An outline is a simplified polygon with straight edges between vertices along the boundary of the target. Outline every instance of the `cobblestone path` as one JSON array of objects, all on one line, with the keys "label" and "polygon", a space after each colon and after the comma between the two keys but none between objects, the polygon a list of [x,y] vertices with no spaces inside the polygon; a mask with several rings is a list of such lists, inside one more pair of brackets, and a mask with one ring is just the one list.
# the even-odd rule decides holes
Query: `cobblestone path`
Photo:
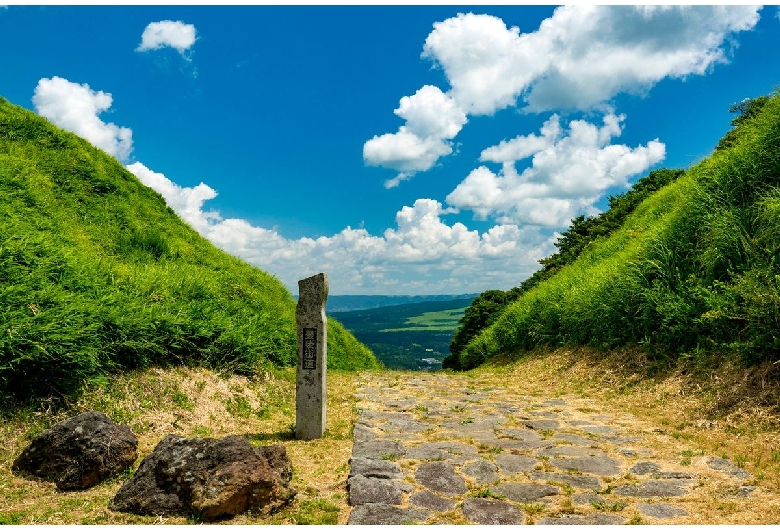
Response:
[{"label": "cobblestone path", "polygon": [[358,381],[359,417],[355,427],[349,484],[350,524],[470,524],[669,524],[714,523],[718,520],[702,521],[703,498],[718,498],[735,503],[754,500],[762,492],[750,484],[751,474],[718,456],[695,453],[683,442],[628,415],[601,414],[595,401],[573,395],[548,398],[519,395],[510,388],[518,382],[506,381],[498,387],[487,378],[429,373],[377,372],[360,374]]}]

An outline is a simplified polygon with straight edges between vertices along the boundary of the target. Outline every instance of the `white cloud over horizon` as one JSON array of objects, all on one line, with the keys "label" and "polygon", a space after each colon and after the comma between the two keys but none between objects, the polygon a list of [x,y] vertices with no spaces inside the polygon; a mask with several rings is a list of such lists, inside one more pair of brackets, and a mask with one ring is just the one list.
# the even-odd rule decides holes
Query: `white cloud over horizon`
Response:
[{"label": "white cloud over horizon", "polygon": [[183,56],[193,45],[197,38],[197,33],[194,25],[185,23],[181,21],[165,20],[149,23],[145,28],[142,34],[141,42],[135,51],[141,52],[160,49],[166,47],[170,47],[175,49]]},{"label": "white cloud over horizon", "polygon": [[[535,113],[559,110],[590,110],[601,107],[619,93],[643,94],[664,78],[682,79],[690,75],[704,75],[716,64],[729,62],[726,51],[731,34],[752,29],[759,20],[758,6],[595,6],[583,4],[560,7],[534,31],[522,34],[517,26],[508,28],[500,18],[484,14],[462,13],[436,24],[424,43],[422,56],[443,70],[451,88],[443,94],[464,116],[463,125],[468,116],[491,115],[502,109],[519,105],[522,112]],[[376,136],[365,143],[364,152],[366,163],[400,171],[395,184],[417,172],[428,170],[453,151],[448,147],[459,131],[442,142],[424,146],[401,136],[408,120],[398,133]]]},{"label": "white cloud over horizon", "polygon": [[[552,227],[566,226],[571,219],[580,213],[592,215],[599,212],[594,205],[609,188],[628,186],[628,178],[645,171],[665,158],[665,145],[656,139],[643,146],[631,147],[611,143],[614,138],[621,135],[624,116],[608,113],[600,126],[581,120],[571,120],[566,128],[562,127],[558,115],[554,115],[545,122],[540,131],[541,135],[531,134],[519,137],[485,149],[479,160],[503,164],[498,175],[484,166],[477,167],[447,196],[446,201],[452,207],[473,211],[478,219],[495,218],[499,223],[530,224]],[[516,162],[532,156],[531,165],[519,174],[516,168]]]},{"label": "white cloud over horizon", "polygon": [[132,133],[131,129],[102,121],[98,116],[110,108],[113,102],[112,94],[101,91],[93,91],[87,83],[82,84],[74,83],[55,75],[50,79],[44,78],[40,79],[35,89],[32,100],[37,112],[57,125],[86,139],[97,147],[102,149],[120,160],[127,160],[132,150]]},{"label": "white cloud over horizon", "polygon": [[[448,225],[442,219],[447,211],[440,202],[430,199],[417,199],[413,206],[404,206],[396,215],[396,227],[386,229],[381,236],[371,235],[367,230],[348,227],[330,237],[287,239],[276,230],[255,226],[245,220],[234,218],[223,219],[218,211],[204,210],[205,202],[215,197],[217,193],[203,182],[192,188],[180,187],[166,177],[137,162],[126,166],[143,183],[159,192],[180,217],[217,246],[276,276],[292,290],[299,279],[324,271],[329,275],[332,291],[342,294],[407,294],[413,292],[424,292],[428,294],[476,292],[499,285],[512,287],[539,267],[537,261],[552,251],[552,237],[535,228],[522,228],[515,225],[496,225],[482,234],[459,223]],[[486,271],[486,261],[494,265]]]}]

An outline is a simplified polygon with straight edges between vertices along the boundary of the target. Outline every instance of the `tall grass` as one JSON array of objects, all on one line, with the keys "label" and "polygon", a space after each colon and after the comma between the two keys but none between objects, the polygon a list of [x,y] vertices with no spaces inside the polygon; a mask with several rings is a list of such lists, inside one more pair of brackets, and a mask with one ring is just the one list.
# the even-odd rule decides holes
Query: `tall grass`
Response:
[{"label": "tall grass", "polygon": [[748,364],[780,359],[780,126],[780,96],[774,94],[750,120],[744,120],[730,143],[642,202],[617,232],[588,246],[575,262],[564,266],[553,276],[522,295],[498,320],[469,343],[459,357],[460,366],[471,369],[497,353],[521,352],[538,346],[587,345],[605,349],[631,344],[642,344],[656,360],[671,360],[683,356],[703,362],[713,355],[735,355]]},{"label": "tall grass", "polygon": [[[201,365],[242,374],[296,363],[295,302],[279,280],[219,250],[179,219],[158,193],[144,186],[117,161],[79,138],[0,98],[0,395],[8,399],[77,392],[85,382],[100,380],[119,370],[156,365]],[[336,368],[353,369],[377,365],[372,353],[336,322],[330,321],[329,364]]]}]

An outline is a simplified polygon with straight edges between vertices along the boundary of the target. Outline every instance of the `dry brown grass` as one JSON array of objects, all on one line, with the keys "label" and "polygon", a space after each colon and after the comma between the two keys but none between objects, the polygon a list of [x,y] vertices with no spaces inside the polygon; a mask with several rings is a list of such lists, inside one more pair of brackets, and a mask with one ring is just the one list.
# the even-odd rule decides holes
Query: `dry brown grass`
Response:
[{"label": "dry brown grass", "polygon": [[293,439],[295,416],[295,393],[294,370],[253,380],[238,376],[222,377],[206,369],[177,368],[168,370],[155,369],[119,376],[106,386],[93,388],[69,408],[56,414],[44,411],[19,413],[0,426],[0,435],[5,442],[0,449],[0,523],[33,524],[155,524],[159,523],[180,524],[189,521],[183,517],[144,517],[112,512],[106,507],[126,477],[118,477],[83,492],[58,492],[52,483],[16,476],[11,473],[12,462],[35,435],[54,423],[83,410],[97,410],[130,427],[139,438],[139,460],[150,453],[161,439],[168,434],[196,437],[222,437],[235,434],[246,435],[257,445],[279,443],[285,446],[294,468],[293,485],[299,492],[293,505],[268,517],[249,513],[233,518],[228,523],[247,524],[344,523],[348,515],[346,485],[355,411],[354,374],[334,372],[328,374],[328,418],[326,435],[319,440],[301,441]]},{"label": "dry brown grass", "polygon": [[663,370],[653,366],[642,352],[637,350],[603,353],[586,348],[564,348],[554,351],[538,351],[517,362],[499,358],[473,372],[480,377],[517,381],[524,394],[554,396],[577,395],[593,403],[591,408],[619,417],[630,414],[637,418],[637,428],[653,435],[644,438],[653,444],[650,448],[662,453],[673,454],[684,447],[689,451],[679,457],[682,471],[691,465],[703,469],[698,455],[705,454],[727,458],[754,475],[751,484],[760,488],[748,498],[729,498],[715,488],[700,488],[689,506],[690,524],[705,524],[714,521],[725,524],[780,524],[780,506],[777,502],[780,488],[780,366],[767,365],[746,369],[727,362],[694,372],[684,365]]}]

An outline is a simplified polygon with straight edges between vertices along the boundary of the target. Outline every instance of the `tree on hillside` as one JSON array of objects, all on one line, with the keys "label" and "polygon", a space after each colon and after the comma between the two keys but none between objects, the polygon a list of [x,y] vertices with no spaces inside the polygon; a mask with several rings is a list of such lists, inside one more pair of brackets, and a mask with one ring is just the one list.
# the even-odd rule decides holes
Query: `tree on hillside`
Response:
[{"label": "tree on hillside", "polygon": [[769,100],[769,96],[761,96],[751,99],[747,98],[733,105],[729,108],[729,112],[737,115],[731,122],[733,129],[729,130],[721,139],[716,147],[716,151],[726,149],[734,145],[741,134],[745,125],[755,118],[760,112]]}]

